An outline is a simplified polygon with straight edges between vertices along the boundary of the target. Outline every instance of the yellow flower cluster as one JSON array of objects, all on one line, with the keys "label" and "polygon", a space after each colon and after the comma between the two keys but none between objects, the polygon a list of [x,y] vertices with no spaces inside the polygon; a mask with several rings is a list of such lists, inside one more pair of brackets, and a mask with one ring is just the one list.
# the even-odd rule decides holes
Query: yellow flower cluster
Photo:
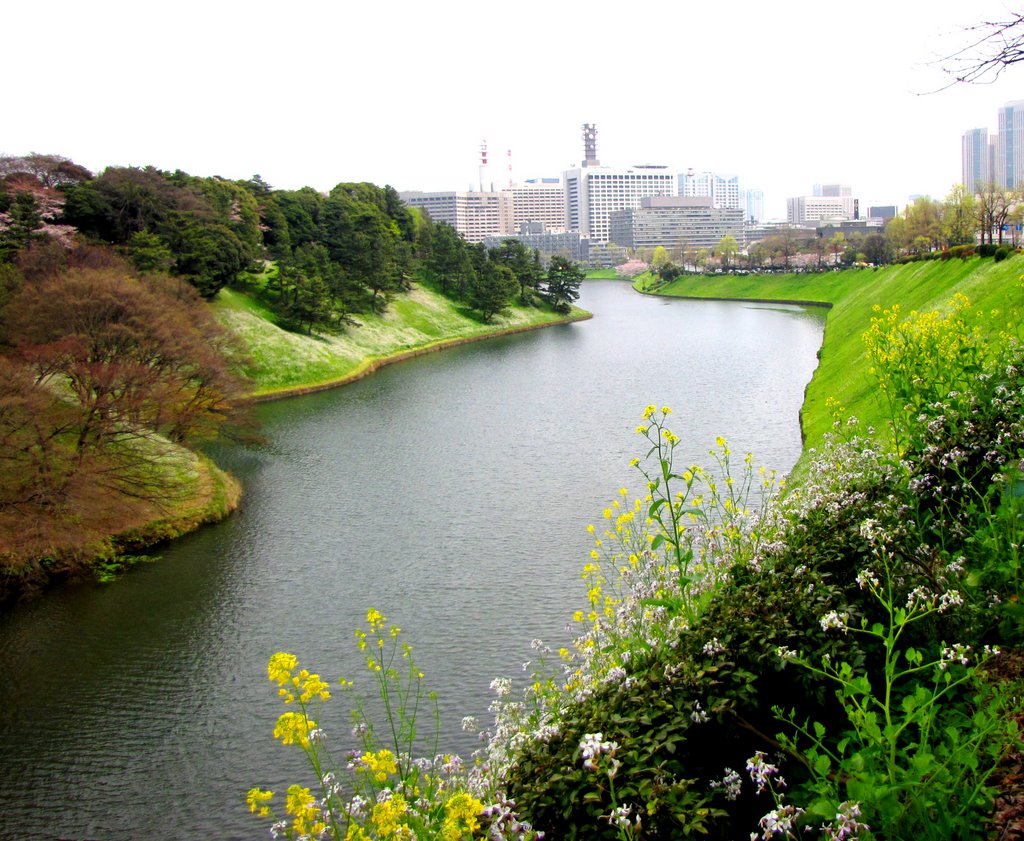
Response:
[{"label": "yellow flower cluster", "polygon": [[256,813],[261,817],[270,817],[269,803],[273,797],[273,791],[262,791],[257,787],[253,787],[247,794],[246,801],[251,812]]},{"label": "yellow flower cluster", "polygon": [[272,655],[268,663],[268,679],[280,685],[290,682],[293,670],[297,664],[297,658],[292,654],[283,652],[279,652]]},{"label": "yellow flower cluster", "polygon": [[474,838],[479,826],[479,816],[484,810],[483,803],[465,792],[459,792],[451,797],[445,804],[445,817],[442,827],[441,836],[444,841],[461,841]]},{"label": "yellow flower cluster", "polygon": [[383,626],[386,621],[385,616],[375,609],[371,608],[367,611],[367,616],[366,620],[370,626],[371,633],[377,633]]},{"label": "yellow flower cluster", "polygon": [[323,819],[323,815],[309,789],[296,784],[289,787],[286,799],[286,805],[287,813],[293,816],[293,830],[299,837],[317,837],[326,830],[326,824]]},{"label": "yellow flower cluster", "polygon": [[408,805],[403,796],[396,793],[390,799],[376,803],[373,807],[371,815],[371,824],[378,838],[385,839],[413,838],[413,836],[407,825]]},{"label": "yellow flower cluster", "polygon": [[291,653],[279,652],[272,655],[268,663],[268,678],[279,685],[278,695],[287,703],[292,703],[296,697],[294,690],[298,690],[300,702],[306,703],[315,697],[327,701],[330,697],[328,684],[321,680],[319,674],[313,674],[304,668],[296,674],[292,673],[297,665],[297,658]]},{"label": "yellow flower cluster", "polygon": [[316,722],[308,718],[303,712],[286,712],[279,717],[273,733],[275,739],[280,739],[283,745],[297,744],[304,748],[308,748],[310,744],[309,737],[310,731],[316,728]]},{"label": "yellow flower cluster", "polygon": [[877,305],[872,309],[880,315],[872,318],[870,327],[863,338],[880,390],[898,393],[910,383],[942,378],[943,373],[961,368],[963,355],[977,345],[978,329],[967,326],[964,316],[970,305],[969,299],[958,292],[949,302],[947,314],[941,315],[937,312],[919,313],[913,310],[907,318],[902,318],[899,305],[883,310]]},{"label": "yellow flower cluster", "polygon": [[359,764],[356,770],[360,772],[369,772],[378,783],[384,783],[389,775],[397,773],[398,769],[394,754],[389,749],[382,749],[376,753],[370,752],[363,753],[359,759]]}]

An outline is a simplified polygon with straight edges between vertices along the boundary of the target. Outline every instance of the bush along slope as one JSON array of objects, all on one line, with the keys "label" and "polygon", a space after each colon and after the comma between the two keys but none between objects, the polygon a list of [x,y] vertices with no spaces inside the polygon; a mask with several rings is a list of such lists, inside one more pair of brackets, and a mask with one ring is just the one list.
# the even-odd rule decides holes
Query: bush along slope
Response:
[{"label": "bush along slope", "polygon": [[[708,520],[707,503],[717,492],[712,480],[694,500],[695,467],[679,473],[672,464],[673,438],[652,406],[641,434],[653,441],[650,495],[639,507],[649,520],[624,541],[620,518],[597,540],[595,581],[614,580],[626,590],[596,601],[566,667],[568,679],[541,687],[529,713],[508,730],[507,793],[531,822],[560,838],[633,837],[796,837],[806,829],[833,838],[984,838],[991,801],[988,781],[1001,756],[1018,741],[1009,712],[1021,703],[1010,687],[985,681],[987,664],[1004,648],[1018,648],[1024,633],[1019,550],[1024,506],[1021,348],[1009,335],[988,343],[973,326],[962,298],[944,315],[931,313],[904,319],[894,310],[878,313],[865,339],[880,392],[888,399],[895,449],[837,409],[837,428],[812,459],[805,481],[778,501],[769,495],[753,522],[744,515],[747,498],[727,498]],[[635,586],[633,558],[656,579]],[[725,475],[716,481],[730,489],[746,483]],[[583,763],[587,750],[601,752],[597,762]],[[637,555],[620,547],[642,545],[651,546]]]},{"label": "bush along slope", "polygon": [[[864,340],[892,429],[866,430],[834,404],[835,424],[798,487],[786,488],[747,457],[738,462],[720,438],[708,469],[678,464],[668,408],[647,407],[637,431],[645,452],[631,463],[646,483],[646,497],[630,502],[624,488],[606,510],[584,573],[588,603],[572,617],[579,632],[572,646],[554,652],[537,640],[532,682],[517,699],[507,679],[495,680],[494,724],[472,765],[446,757],[412,762],[412,741],[375,739],[373,727],[362,726],[363,749],[351,752],[346,772],[325,769],[325,736],[306,713],[322,686],[300,696],[300,718],[286,712],[277,737],[300,744],[312,759],[317,792],[293,786],[277,825],[279,834],[298,837],[313,827],[337,838],[433,837],[456,838],[709,838],[978,839],[989,836],[994,770],[1019,745],[1020,681],[992,679],[992,667],[1020,648],[1022,639],[1020,544],[1024,521],[1024,353],[1014,337],[979,331],[965,301],[958,298],[943,315],[878,311]],[[404,647],[400,656],[369,667],[385,699],[419,697],[419,674]],[[414,733],[404,702],[384,705],[400,714],[379,733]],[[287,696],[317,676],[270,672]],[[252,810],[273,817],[272,793],[253,788],[248,799]],[[370,611],[371,632],[393,640],[378,614]]]}]

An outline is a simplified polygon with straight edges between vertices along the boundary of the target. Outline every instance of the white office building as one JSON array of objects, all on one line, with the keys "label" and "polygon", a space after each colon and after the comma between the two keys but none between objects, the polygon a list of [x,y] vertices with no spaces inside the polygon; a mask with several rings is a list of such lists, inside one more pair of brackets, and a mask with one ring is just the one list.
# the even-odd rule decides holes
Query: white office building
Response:
[{"label": "white office building", "polygon": [[817,195],[793,197],[787,199],[787,223],[795,225],[801,225],[825,221],[838,221],[853,220],[859,217],[859,201],[851,196],[825,196]]},{"label": "white office building", "polygon": [[597,243],[609,242],[611,212],[617,210],[639,208],[641,199],[654,196],[677,196],[677,174],[664,166],[644,165],[626,168],[586,166],[564,172],[567,211],[569,228]]},{"label": "white office building", "polygon": [[528,180],[509,189],[512,198],[513,228],[518,233],[526,224],[541,223],[547,232],[563,232],[568,230],[568,222],[565,187],[560,178],[542,178]]},{"label": "white office building", "polygon": [[679,252],[701,248],[711,249],[717,246],[725,236],[732,236],[741,247],[744,241],[743,210],[739,208],[714,208],[710,196],[698,197],[654,197],[642,199],[639,208],[614,211],[611,215],[611,239],[616,244],[631,248],[652,248],[660,246]]},{"label": "white office building", "polygon": [[481,242],[488,236],[511,235],[515,230],[513,223],[513,199],[511,191],[485,192],[457,192],[453,191],[435,192],[405,191],[398,195],[407,206],[424,208],[435,222],[444,222],[450,225],[469,243]]},{"label": "white office building", "polygon": [[686,173],[679,173],[678,178],[678,195],[691,198],[708,197],[712,199],[712,206],[716,208],[741,208],[739,180],[737,175],[724,175],[707,171],[699,173],[690,168]]}]

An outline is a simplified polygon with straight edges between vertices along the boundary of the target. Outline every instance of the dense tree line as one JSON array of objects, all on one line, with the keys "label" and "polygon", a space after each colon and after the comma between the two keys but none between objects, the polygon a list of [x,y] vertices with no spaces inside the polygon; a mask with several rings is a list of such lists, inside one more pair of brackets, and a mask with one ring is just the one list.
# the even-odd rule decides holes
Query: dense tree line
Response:
[{"label": "dense tree line", "polygon": [[547,301],[558,311],[567,311],[575,299],[572,279],[567,282],[565,262],[555,266],[557,278],[552,286],[538,256],[512,240],[489,252],[469,247],[454,230],[406,207],[393,187],[342,182],[325,195],[313,189],[275,190],[257,175],[243,182],[164,171],[151,167],[109,167],[97,176],[67,159],[49,154],[0,158],[0,261],[11,260],[20,251],[57,243],[69,248],[75,237],[117,249],[141,273],[166,273],[188,280],[203,297],[212,297],[224,286],[241,286],[265,299],[285,327],[307,331],[345,327],[360,313],[383,312],[393,296],[407,290],[421,270],[434,280],[441,291],[469,305],[484,321],[494,318],[513,298],[515,284],[520,302]]},{"label": "dense tree line", "polygon": [[521,241],[511,238],[505,240],[497,247],[488,249],[482,244],[467,244],[448,223],[435,223],[426,217],[421,220],[418,234],[425,275],[442,293],[454,299],[467,302],[486,322],[503,310],[513,299],[526,306],[545,303],[557,312],[568,313],[579,296],[579,286],[584,274],[578,265],[560,256],[552,256],[546,268],[542,263],[539,252],[528,249]]},{"label": "dense tree line", "polygon": [[568,312],[578,295],[581,270],[559,257],[543,268],[538,254],[512,239],[493,249],[468,244],[450,227],[408,210],[392,187],[343,182],[325,194],[309,188],[276,191],[258,176],[239,182],[147,167],[110,167],[97,175],[59,155],[0,156],[0,562],[28,546],[45,547],[71,522],[100,517],[114,522],[138,503],[165,507],[182,488],[176,445],[215,434],[238,420],[244,385],[232,372],[239,350],[204,303],[228,285],[260,297],[276,314],[280,326],[307,332],[355,328],[359,313],[383,313],[393,297],[410,289],[415,278],[430,284],[489,322],[513,301]]}]

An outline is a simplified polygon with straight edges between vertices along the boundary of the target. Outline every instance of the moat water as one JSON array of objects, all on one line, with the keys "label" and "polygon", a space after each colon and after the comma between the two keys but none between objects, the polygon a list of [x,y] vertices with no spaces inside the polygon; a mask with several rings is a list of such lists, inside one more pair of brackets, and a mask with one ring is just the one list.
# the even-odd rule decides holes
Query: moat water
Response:
[{"label": "moat water", "polygon": [[[586,598],[579,573],[592,545],[585,529],[622,487],[638,485],[629,460],[644,453],[634,430],[647,403],[673,407],[670,426],[683,441],[685,462],[708,464],[716,435],[780,474],[790,470],[801,452],[798,413],[822,337],[824,315],[788,306],[658,299],[640,296],[620,281],[587,281],[579,304],[595,313],[592,320],[455,348],[390,367],[349,387],[259,406],[266,443],[256,447],[221,447],[212,454],[246,486],[242,507],[232,518],[161,548],[159,561],[139,566],[112,584],[61,589],[0,617],[0,838],[99,841],[267,838],[267,825],[248,814],[243,797],[252,785],[283,791],[290,782],[311,782],[300,753],[274,742],[271,731],[282,707],[265,675],[268,655],[286,649],[327,680],[343,675],[372,692],[353,634],[373,606],[402,628],[428,683],[439,695],[442,749],[469,754],[478,744],[458,727],[464,714],[486,721],[493,677],[522,678],[532,639],[563,640],[566,622]],[[347,699],[336,693],[322,722],[341,752],[349,745]]]}]

